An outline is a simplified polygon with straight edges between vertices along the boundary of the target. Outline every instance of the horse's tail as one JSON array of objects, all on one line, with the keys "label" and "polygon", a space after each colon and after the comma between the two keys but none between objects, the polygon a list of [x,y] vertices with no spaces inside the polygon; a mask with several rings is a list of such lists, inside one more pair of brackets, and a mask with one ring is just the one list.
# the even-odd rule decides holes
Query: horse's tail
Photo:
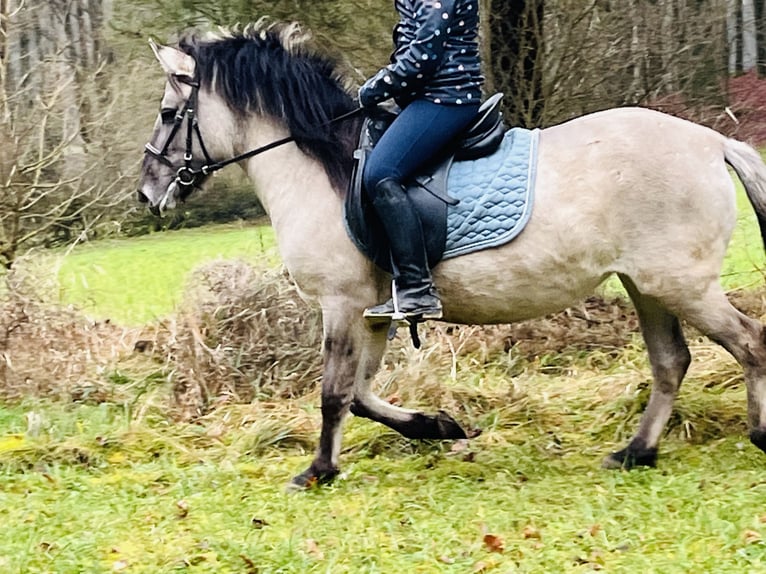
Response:
[{"label": "horse's tail", "polygon": [[757,151],[745,143],[732,139],[727,139],[724,145],[724,153],[725,161],[732,167],[743,184],[747,195],[755,211],[765,249],[766,249],[766,165]]}]

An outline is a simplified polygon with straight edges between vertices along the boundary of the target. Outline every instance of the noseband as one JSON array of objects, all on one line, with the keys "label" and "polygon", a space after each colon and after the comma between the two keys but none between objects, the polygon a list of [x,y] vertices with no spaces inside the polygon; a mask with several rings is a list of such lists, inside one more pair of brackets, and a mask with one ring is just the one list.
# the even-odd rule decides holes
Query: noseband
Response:
[{"label": "noseband", "polygon": [[[175,182],[180,191],[180,200],[186,199],[195,188],[199,186],[205,177],[229,165],[257,155],[296,140],[290,136],[222,161],[214,162],[209,155],[206,148],[199,128],[196,111],[200,85],[199,81],[185,76],[173,76],[177,81],[189,85],[192,89],[191,94],[181,109],[175,114],[173,126],[162,147],[158,149],[150,142],[145,145],[145,152],[171,169],[176,169],[167,154],[169,148],[178,133],[185,118],[187,122],[184,163],[176,172]],[[192,149],[195,134],[205,159],[204,163],[198,168],[194,168]],[[364,108],[358,107],[329,121],[319,129],[345,120],[362,112]]]}]

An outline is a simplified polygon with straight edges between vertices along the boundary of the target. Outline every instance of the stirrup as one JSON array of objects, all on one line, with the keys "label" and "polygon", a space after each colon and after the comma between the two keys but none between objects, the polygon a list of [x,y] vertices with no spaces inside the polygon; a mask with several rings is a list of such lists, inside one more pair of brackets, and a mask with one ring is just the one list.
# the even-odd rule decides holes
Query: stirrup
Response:
[{"label": "stirrup", "polygon": [[387,340],[391,341],[395,338],[400,327],[408,329],[413,345],[418,350],[421,346],[421,342],[417,328],[422,319],[414,316],[409,318],[398,309],[398,305],[396,301],[396,286],[392,280],[392,291],[393,297],[384,303],[364,310],[364,317],[372,324],[388,324]]},{"label": "stirrup", "polygon": [[395,280],[394,280],[391,287],[392,295],[390,299],[379,305],[365,309],[363,316],[369,320],[402,321],[411,321],[437,320],[443,318],[443,312],[439,299],[435,297],[437,305],[416,308],[411,310],[407,310],[401,309],[401,305]]}]

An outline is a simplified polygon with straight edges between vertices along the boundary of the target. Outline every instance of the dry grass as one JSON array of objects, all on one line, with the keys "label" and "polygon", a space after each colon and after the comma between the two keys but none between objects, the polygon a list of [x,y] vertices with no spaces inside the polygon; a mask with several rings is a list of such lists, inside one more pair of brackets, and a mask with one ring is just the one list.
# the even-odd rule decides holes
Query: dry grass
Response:
[{"label": "dry grass", "polygon": [[[216,262],[198,269],[188,289],[184,305],[174,319],[135,330],[87,320],[76,309],[48,306],[49,294],[23,273],[10,276],[0,321],[2,396],[49,396],[78,401],[105,402],[133,401],[139,415],[152,411],[218,428],[222,434],[232,429],[254,428],[253,443],[264,445],[279,442],[306,444],[315,431],[304,406],[319,404],[318,383],[321,376],[321,314],[303,301],[287,276],[279,271],[258,271],[242,261]],[[404,336],[392,343],[375,382],[376,390],[389,401],[431,410],[444,408],[467,424],[484,427],[532,424],[555,429],[562,410],[610,405],[591,420],[589,434],[616,441],[630,435],[649,395],[650,377],[636,317],[628,301],[593,298],[560,314],[512,325],[482,327],[437,324],[420,327],[425,347],[416,351]],[[745,407],[715,400],[717,395],[742,388],[741,370],[721,348],[692,332],[687,333],[695,360],[686,388],[694,389],[680,399],[669,431],[700,440],[720,433],[723,427],[741,427]],[[732,293],[735,304],[751,316],[761,317],[766,309],[764,290]],[[701,383],[708,393],[695,392]]]},{"label": "dry grass", "polygon": [[281,271],[268,271],[262,275],[243,261],[218,261],[199,268],[195,274],[176,321],[162,326],[156,333],[156,349],[166,360],[171,373],[174,401],[185,419],[207,414],[212,408],[227,402],[246,402],[301,396],[314,387],[321,374],[322,360],[319,352],[322,334],[321,314],[300,299],[296,288]]},{"label": "dry grass", "polygon": [[49,275],[27,265],[17,265],[5,278],[5,287],[0,295],[0,397],[11,399],[27,396],[49,396],[61,399],[80,401],[101,401],[106,399],[110,386],[104,379],[109,365],[114,364],[130,344],[133,332],[107,322],[94,322],[89,320],[75,308],[51,304],[54,285],[40,280]]}]

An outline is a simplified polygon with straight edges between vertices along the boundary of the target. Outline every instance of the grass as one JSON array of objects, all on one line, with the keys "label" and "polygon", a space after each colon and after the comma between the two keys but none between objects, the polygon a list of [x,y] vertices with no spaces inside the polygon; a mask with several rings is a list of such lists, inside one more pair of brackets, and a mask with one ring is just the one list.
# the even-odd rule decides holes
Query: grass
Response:
[{"label": "grass", "polygon": [[138,325],[167,316],[181,300],[188,274],[205,260],[240,258],[252,262],[263,262],[274,265],[276,261],[273,233],[269,226],[218,227],[214,234],[208,229],[196,229],[161,233],[130,239],[120,239],[82,245],[65,255],[57,256],[62,300],[82,307],[84,311],[100,319],[110,318],[119,323]]},{"label": "grass", "polygon": [[[412,442],[375,423],[353,418],[347,422],[341,476],[333,485],[288,495],[283,486],[310,463],[320,423],[318,390],[299,400],[224,406],[191,424],[172,421],[159,399],[170,384],[155,376],[140,385],[142,397],[93,405],[34,399],[0,406],[0,572],[19,573],[213,573],[548,573],[609,572],[758,574],[766,571],[766,485],[763,455],[748,443],[745,426],[745,395],[740,370],[720,349],[703,340],[692,340],[694,361],[662,445],[659,468],[625,472],[600,470],[600,458],[626,444],[646,403],[649,369],[639,338],[622,348],[588,352],[577,349],[535,357],[483,356],[481,350],[440,358],[427,339],[423,352],[399,349],[379,381],[381,394],[431,411],[443,407],[482,434],[469,442]],[[64,301],[85,304],[88,313],[137,326],[170,313],[183,296],[185,277],[201,260],[236,257],[273,263],[273,239],[268,228],[231,228],[185,231],[78,247],[69,256],[56,258]],[[752,215],[745,209],[726,266],[726,285],[730,288],[762,283],[763,253]],[[110,375],[114,384],[130,388],[133,362]]]},{"label": "grass", "polygon": [[[34,402],[0,409],[0,421],[8,434],[0,443],[0,515],[5,531],[0,544],[0,570],[6,572],[411,572],[635,572],[761,572],[766,559],[763,460],[739,430],[704,440],[706,414],[744,400],[741,384],[688,402],[686,417],[697,430],[689,441],[682,421],[675,425],[664,443],[660,468],[627,472],[602,471],[597,460],[621,442],[619,426],[636,395],[631,391],[598,405],[593,396],[616,391],[612,381],[623,379],[629,362],[624,360],[609,373],[585,372],[596,384],[578,383],[566,391],[557,379],[528,371],[515,381],[533,394],[477,417],[485,432],[469,444],[408,441],[373,423],[352,418],[348,424],[343,477],[331,486],[287,495],[282,486],[311,460],[306,446],[317,431],[318,413],[311,403],[292,402],[268,416],[260,405],[233,407],[192,425],[170,424],[156,416],[137,421],[116,405],[74,406]],[[492,376],[482,393],[500,397],[503,391],[500,377]],[[36,438],[25,435],[27,413],[42,421]],[[292,433],[273,434],[277,426]]]},{"label": "grass", "polygon": [[734,288],[761,286],[764,281],[764,270],[766,266],[766,259],[759,229],[751,206],[738,179],[737,186],[738,224],[733,234],[731,244],[722,271],[722,280],[725,287]]}]

